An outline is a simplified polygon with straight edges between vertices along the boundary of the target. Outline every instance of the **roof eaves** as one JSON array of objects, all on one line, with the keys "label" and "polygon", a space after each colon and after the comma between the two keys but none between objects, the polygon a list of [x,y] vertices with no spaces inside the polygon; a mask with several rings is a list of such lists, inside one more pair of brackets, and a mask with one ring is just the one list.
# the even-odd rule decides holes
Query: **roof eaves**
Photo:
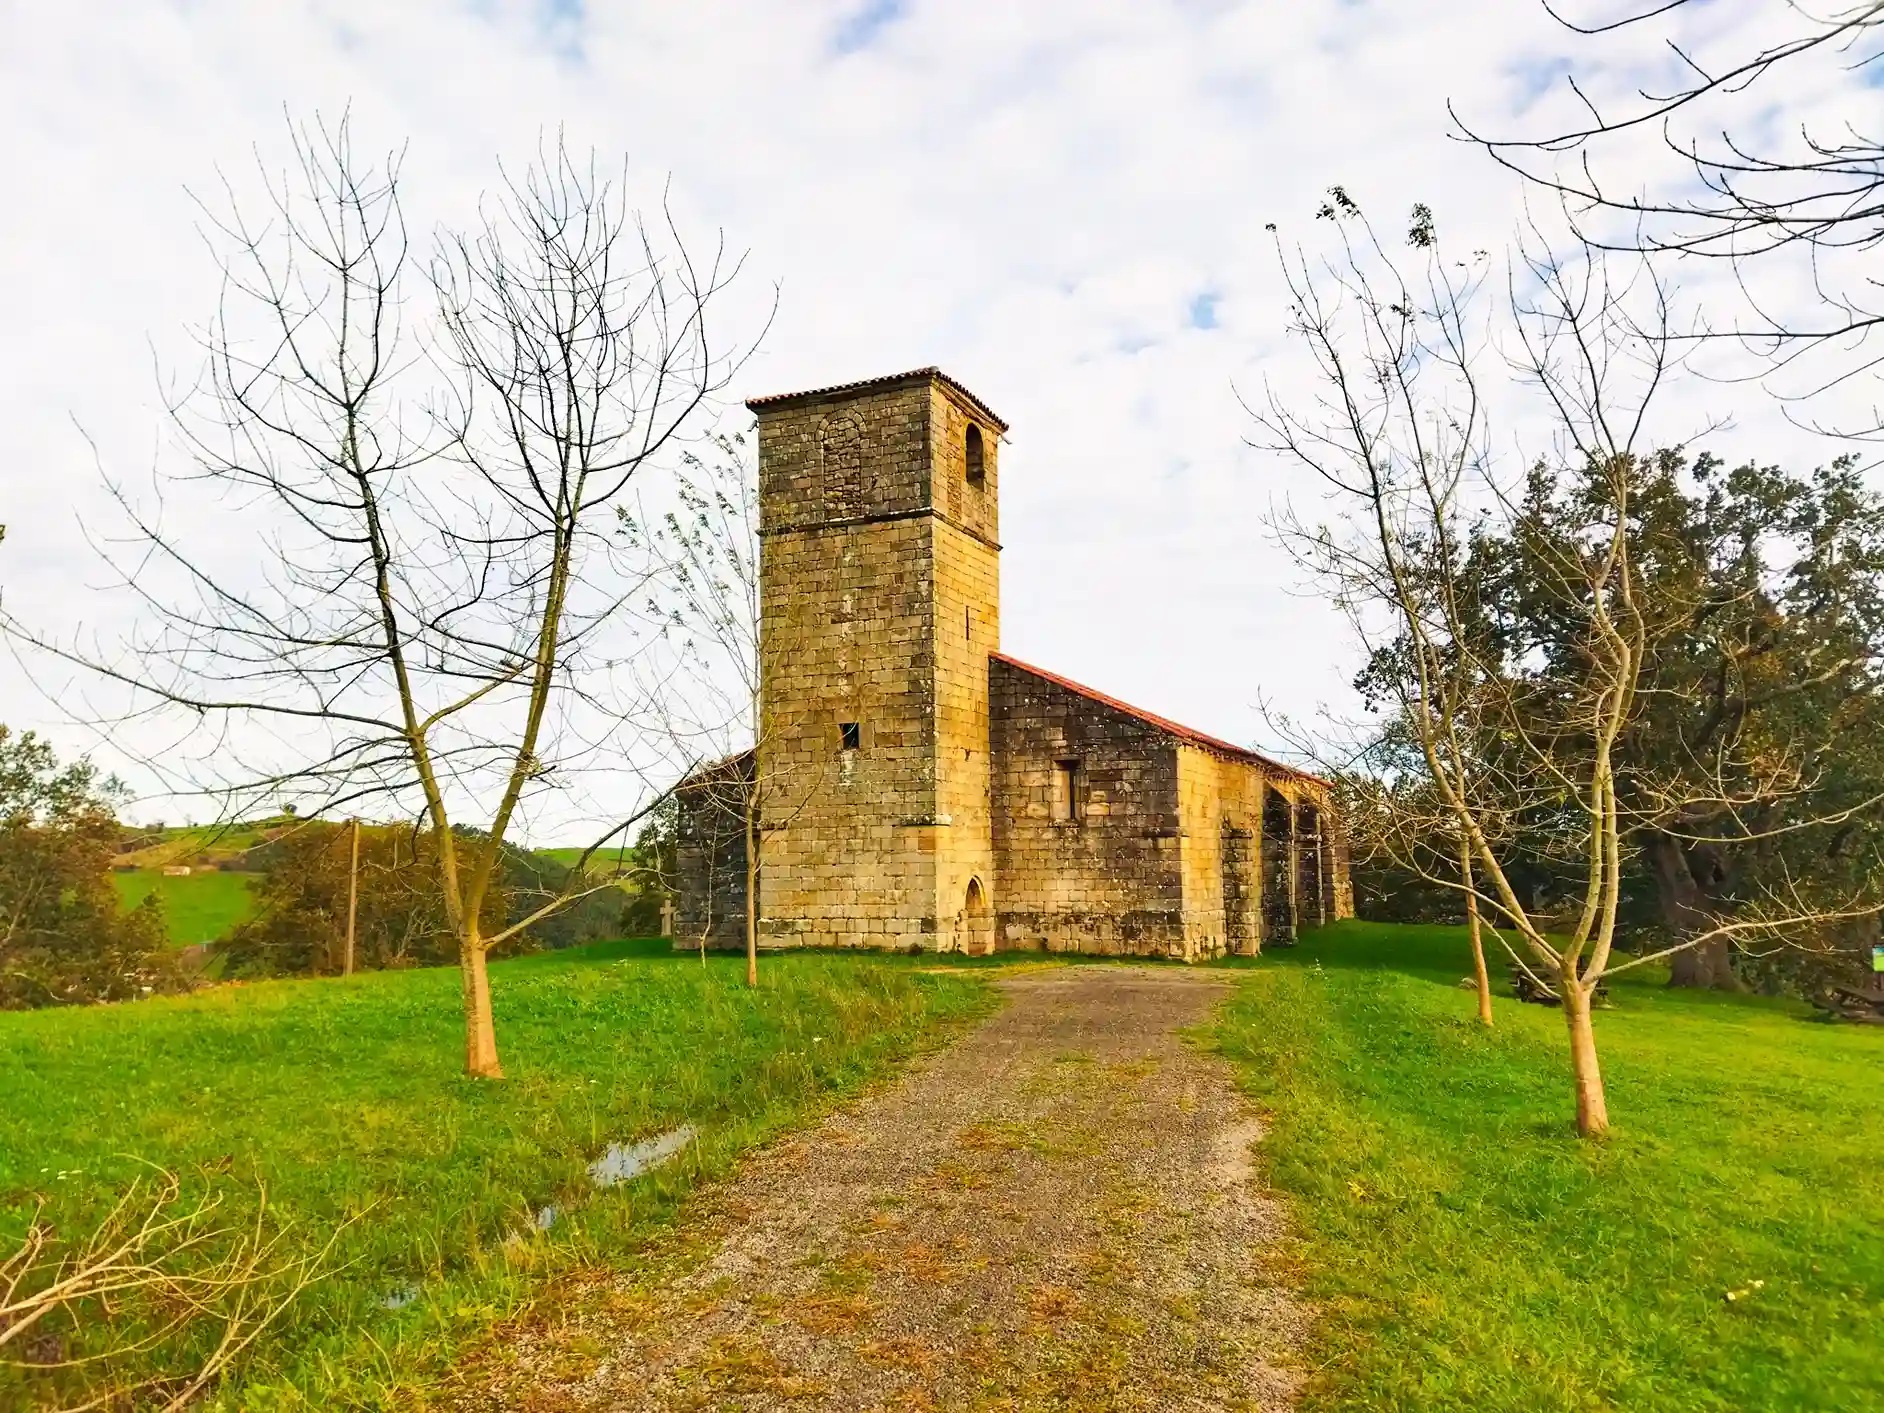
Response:
[{"label": "roof eaves", "polygon": [[738,768],[755,755],[755,747],[748,747],[717,759],[700,761],[683,774],[674,787],[677,791],[685,789],[695,782],[703,780],[718,773]]},{"label": "roof eaves", "polygon": [[1038,667],[1006,654],[990,653],[991,658],[1044,679],[1076,694],[1125,713],[1188,744],[1249,763],[1258,764],[1293,778],[1327,784],[1324,779],[1248,749],[1209,735],[1128,703],[1073,680]]},{"label": "roof eaves", "polygon": [[798,391],[766,395],[748,399],[744,405],[753,412],[843,394],[896,387],[920,381],[939,382],[963,398],[976,413],[1002,433],[1008,431],[1008,424],[967,387],[934,365],[898,373]]}]

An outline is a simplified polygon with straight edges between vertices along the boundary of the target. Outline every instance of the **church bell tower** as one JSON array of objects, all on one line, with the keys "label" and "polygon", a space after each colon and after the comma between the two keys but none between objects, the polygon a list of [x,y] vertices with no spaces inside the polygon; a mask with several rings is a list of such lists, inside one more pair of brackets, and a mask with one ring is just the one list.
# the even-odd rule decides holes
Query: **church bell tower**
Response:
[{"label": "church bell tower", "polygon": [[758,914],[760,945],[876,946],[981,952],[992,949],[997,898],[990,814],[989,654],[999,648],[998,444],[1007,426],[967,389],[934,367],[747,403],[758,419],[761,542],[761,698],[757,764],[764,830]]}]

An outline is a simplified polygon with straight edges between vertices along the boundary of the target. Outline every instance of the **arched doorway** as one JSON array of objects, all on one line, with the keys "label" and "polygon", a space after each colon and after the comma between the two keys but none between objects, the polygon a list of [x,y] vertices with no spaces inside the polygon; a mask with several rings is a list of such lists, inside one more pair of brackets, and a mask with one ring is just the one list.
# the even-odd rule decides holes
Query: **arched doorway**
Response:
[{"label": "arched doorway", "polygon": [[971,877],[966,890],[959,934],[963,951],[969,955],[988,955],[994,950],[994,920],[984,887],[978,877]]},{"label": "arched doorway", "polygon": [[1320,811],[1312,804],[1304,803],[1299,807],[1295,839],[1299,873],[1296,894],[1296,909],[1299,923],[1313,928],[1326,922],[1323,886],[1321,824]]},{"label": "arched doorway", "polygon": [[1294,944],[1296,931],[1295,850],[1293,811],[1289,802],[1280,792],[1265,785],[1261,840],[1263,936],[1265,945],[1286,946]]}]

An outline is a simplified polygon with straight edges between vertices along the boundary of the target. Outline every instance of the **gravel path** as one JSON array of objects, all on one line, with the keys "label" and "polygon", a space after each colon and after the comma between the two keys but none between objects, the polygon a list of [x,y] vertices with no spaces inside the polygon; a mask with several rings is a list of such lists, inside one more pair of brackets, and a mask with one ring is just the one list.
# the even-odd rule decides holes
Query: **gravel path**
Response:
[{"label": "gravel path", "polygon": [[[1227,984],[1206,972],[1104,966],[1058,968],[1005,977],[1006,1009],[891,1088],[754,1159],[713,1203],[723,1239],[706,1263],[669,1288],[620,1293],[603,1320],[532,1337],[543,1347],[519,1350],[500,1402],[532,1410],[1036,1410],[1276,1410],[1289,1408],[1299,1376],[1291,1359],[1305,1316],[1293,1297],[1264,1276],[1261,1247],[1279,1232],[1279,1208],[1251,1184],[1250,1147],[1262,1131],[1235,1094],[1225,1063],[1186,1044],[1176,1031],[1205,1021]],[[572,1340],[588,1357],[568,1360]]]}]

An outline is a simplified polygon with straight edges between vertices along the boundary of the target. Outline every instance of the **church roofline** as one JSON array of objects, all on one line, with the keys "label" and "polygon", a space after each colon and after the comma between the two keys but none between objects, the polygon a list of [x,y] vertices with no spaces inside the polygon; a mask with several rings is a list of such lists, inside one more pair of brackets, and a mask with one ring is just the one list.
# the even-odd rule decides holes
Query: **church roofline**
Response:
[{"label": "church roofline", "polygon": [[1008,424],[967,388],[934,365],[905,372],[800,391],[775,394],[747,399],[745,406],[756,413],[819,400],[842,394],[853,394],[890,389],[922,382],[938,382],[960,396],[980,417],[1002,433],[1008,431]]},{"label": "church roofline", "polygon": [[698,762],[684,773],[673,789],[677,791],[684,790],[718,773],[736,768],[755,756],[756,747],[749,747],[723,757]]},{"label": "church roofline", "polygon": [[989,655],[991,659],[1041,678],[1083,697],[1127,714],[1184,742],[1246,763],[1257,764],[1296,779],[1328,784],[1325,779],[1272,759],[1259,753],[1206,734],[1122,701],[1090,687],[997,651]]}]

